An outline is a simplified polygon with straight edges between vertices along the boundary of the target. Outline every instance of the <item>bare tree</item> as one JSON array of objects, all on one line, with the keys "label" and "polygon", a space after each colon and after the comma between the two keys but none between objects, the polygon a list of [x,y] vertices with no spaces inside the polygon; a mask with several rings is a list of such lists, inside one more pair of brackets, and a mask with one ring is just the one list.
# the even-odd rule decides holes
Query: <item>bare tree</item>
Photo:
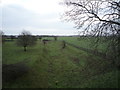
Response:
[{"label": "bare tree", "polygon": [[36,38],[32,36],[30,32],[28,31],[24,31],[26,30],[22,31],[22,33],[18,36],[17,45],[22,46],[24,47],[24,51],[26,51],[28,46],[32,46],[36,44]]},{"label": "bare tree", "polygon": [[57,36],[54,36],[54,40],[57,41]]},{"label": "bare tree", "polygon": [[[78,29],[83,29],[81,30],[80,30],[80,34],[84,35],[85,36],[92,36],[96,37],[96,40],[94,40],[96,44],[94,44],[97,48],[99,42],[103,40],[107,41],[108,45],[108,48],[106,52],[107,54],[108,52],[112,53],[112,58],[114,58],[113,62],[115,63],[114,61],[117,56],[117,61],[120,54],[120,35],[120,0],[65,0],[64,3],[68,7],[68,11],[65,12],[65,17],[63,18],[67,21],[73,21],[75,23],[75,27]],[[104,35],[104,40],[103,38]]]}]

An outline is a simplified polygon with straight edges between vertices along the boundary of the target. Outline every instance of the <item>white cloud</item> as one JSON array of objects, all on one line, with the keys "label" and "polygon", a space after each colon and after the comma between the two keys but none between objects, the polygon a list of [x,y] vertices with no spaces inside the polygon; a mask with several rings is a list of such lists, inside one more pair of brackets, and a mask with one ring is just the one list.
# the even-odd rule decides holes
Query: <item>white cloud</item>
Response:
[{"label": "white cloud", "polygon": [[60,35],[76,34],[76,30],[72,27],[75,26],[71,23],[65,23],[61,22],[60,17],[60,13],[63,13],[64,9],[62,5],[61,7],[59,4],[59,1],[61,2],[61,0],[3,0],[2,2],[3,12],[3,29],[6,35],[7,34],[20,34],[20,32],[24,29],[28,30],[29,31],[33,34],[37,34],[42,35],[42,34],[47,35],[45,34],[54,35]]},{"label": "white cloud", "polygon": [[27,26],[29,27],[22,27],[18,29],[19,28],[8,28],[10,29],[6,28],[5,27],[4,33],[5,31],[5,34],[9,35],[13,34],[14,35],[18,35],[24,30],[30,31],[33,35],[78,35],[78,31],[73,29],[69,29],[69,31],[64,29],[52,28],[46,29],[48,28],[41,28],[31,27]]},{"label": "white cloud", "polygon": [[58,13],[64,10],[64,8],[58,4],[62,1],[60,0],[3,0],[2,3],[2,5],[6,5],[15,4],[23,6],[24,8],[32,11],[36,13],[42,14],[46,14],[55,12],[59,12]]},{"label": "white cloud", "polygon": [[41,33],[41,35],[72,35],[76,34],[77,35],[78,34],[77,31],[73,30],[74,29],[70,30],[69,31],[69,32],[63,29],[50,28],[50,29],[41,28],[41,29],[30,27],[26,27],[26,30],[31,31],[32,34],[37,35],[39,34],[37,33]]}]

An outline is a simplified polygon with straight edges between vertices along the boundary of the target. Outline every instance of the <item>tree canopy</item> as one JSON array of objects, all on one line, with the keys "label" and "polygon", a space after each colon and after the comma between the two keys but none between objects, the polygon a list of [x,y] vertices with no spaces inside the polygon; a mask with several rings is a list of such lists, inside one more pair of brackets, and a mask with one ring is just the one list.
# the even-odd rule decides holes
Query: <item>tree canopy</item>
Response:
[{"label": "tree canopy", "polygon": [[36,38],[34,36],[33,37],[29,31],[24,31],[26,30],[22,31],[20,35],[18,36],[17,45],[22,46],[24,47],[24,51],[26,51],[26,49],[28,46],[32,46],[36,44]]},{"label": "tree canopy", "polygon": [[119,34],[119,32],[118,28],[120,25],[120,0],[65,0],[64,4],[68,6],[69,8],[69,10],[65,12],[65,20],[69,21],[73,21],[75,23],[75,27],[78,29],[83,28],[84,30],[79,33],[81,33],[86,34],[84,35],[88,34],[96,36],[107,35],[113,34],[114,35]]}]

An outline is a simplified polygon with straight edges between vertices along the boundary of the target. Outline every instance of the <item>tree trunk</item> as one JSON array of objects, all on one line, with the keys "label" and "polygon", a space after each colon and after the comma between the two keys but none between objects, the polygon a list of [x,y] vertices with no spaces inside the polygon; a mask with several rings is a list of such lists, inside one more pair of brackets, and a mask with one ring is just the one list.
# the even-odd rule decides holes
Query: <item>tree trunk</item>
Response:
[{"label": "tree trunk", "polygon": [[26,53],[27,48],[28,47],[24,46],[24,50]]}]

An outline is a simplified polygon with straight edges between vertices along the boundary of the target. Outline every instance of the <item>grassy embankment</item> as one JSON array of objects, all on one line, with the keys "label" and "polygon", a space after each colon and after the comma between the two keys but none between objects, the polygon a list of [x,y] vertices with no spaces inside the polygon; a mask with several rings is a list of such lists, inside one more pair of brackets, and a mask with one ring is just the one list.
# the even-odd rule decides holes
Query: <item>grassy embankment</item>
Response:
[{"label": "grassy embankment", "polygon": [[[105,87],[103,88],[110,87],[117,87],[118,81],[117,83],[118,76],[117,76],[119,72],[114,68],[113,68],[109,62],[110,61],[104,60],[104,59],[85,52],[77,49],[73,47],[69,46],[68,46],[64,49],[62,49],[62,43],[58,41],[53,41],[49,42],[44,46],[42,42],[38,41],[35,47],[28,47],[28,48],[27,52],[24,52],[22,47],[20,47],[16,46],[15,42],[5,42],[3,46],[3,63],[6,64],[12,64],[23,61],[27,61],[26,64],[30,68],[29,72],[11,83],[7,82],[8,83],[3,83],[3,87],[5,88],[9,87],[10,88],[57,88],[83,88],[89,87],[96,88]],[[84,44],[82,40],[80,44]],[[73,43],[77,42],[73,40],[72,43]],[[68,41],[72,40],[73,37]]]}]

